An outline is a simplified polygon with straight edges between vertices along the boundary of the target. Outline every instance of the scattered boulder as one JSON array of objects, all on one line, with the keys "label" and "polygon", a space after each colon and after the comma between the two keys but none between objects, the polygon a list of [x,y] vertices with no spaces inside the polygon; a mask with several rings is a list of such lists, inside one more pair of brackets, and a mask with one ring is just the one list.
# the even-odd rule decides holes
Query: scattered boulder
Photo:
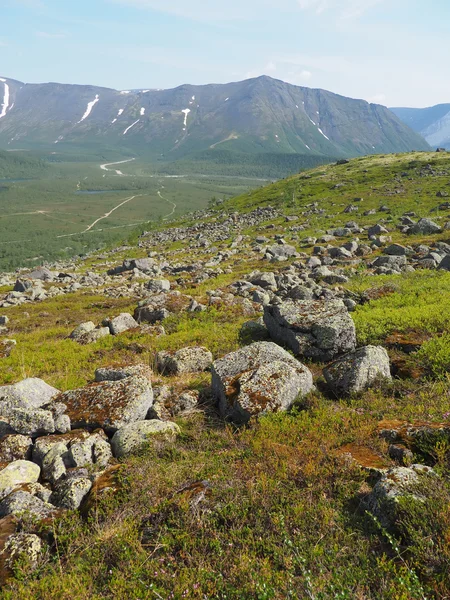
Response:
[{"label": "scattered boulder", "polygon": [[150,420],[132,423],[121,428],[114,434],[111,443],[113,454],[116,458],[120,458],[136,452],[146,447],[153,438],[157,437],[172,441],[180,432],[179,426],[172,422],[156,420]]},{"label": "scattered boulder", "polygon": [[146,289],[153,293],[158,293],[162,292],[169,291],[171,287],[170,281],[166,279],[155,279],[148,281],[145,285]]},{"label": "scattered boulder", "polygon": [[193,373],[207,370],[211,366],[213,358],[210,351],[203,347],[186,347],[175,352],[167,351],[162,351],[157,353],[156,358],[157,367],[159,372],[166,375],[178,375],[186,373]]},{"label": "scattered boulder", "polygon": [[328,384],[336,395],[346,395],[356,393],[364,390],[379,378],[391,379],[389,357],[385,348],[378,346],[366,346],[339,358],[323,370],[323,374]]},{"label": "scattered boulder", "polygon": [[298,356],[303,356],[310,359],[324,362],[332,360],[340,354],[353,351],[356,347],[356,334],[354,324],[342,300],[318,301],[307,300],[297,301],[288,300],[278,305],[270,305],[264,308],[264,322],[272,339],[278,343],[286,346]]},{"label": "scattered boulder", "polygon": [[148,379],[141,376],[133,376],[117,381],[106,381],[92,384],[86,387],[62,393],[56,400],[67,406],[67,413],[71,420],[73,428],[84,428],[93,429],[102,428],[106,431],[112,433],[129,423],[144,419],[153,402],[153,393],[151,384]]},{"label": "scattered boulder", "polygon": [[24,460],[17,460],[0,469],[0,498],[3,498],[15,488],[24,483],[34,483],[38,481],[41,470],[39,466],[32,462]]},{"label": "scattered boulder", "polygon": [[12,407],[17,408],[32,409],[39,408],[51,401],[60,391],[38,378],[27,378],[15,384],[0,387],[0,402],[5,402]]},{"label": "scattered boulder", "polygon": [[313,388],[313,381],[311,372],[306,367],[291,356],[288,352],[271,342],[258,342],[227,355],[213,363],[212,372],[212,387],[213,393],[219,403],[219,408],[222,415],[238,423],[245,423],[252,417],[263,413],[289,409],[298,397],[308,394]]},{"label": "scattered boulder", "polygon": [[437,476],[433,469],[424,465],[419,464],[415,464],[410,467],[395,467],[387,471],[375,485],[371,494],[367,497],[366,502],[368,508],[379,520],[384,527],[390,528],[395,524],[401,499],[407,497],[414,501],[422,503],[426,501],[426,481],[428,477]]},{"label": "scattered boulder", "polygon": [[134,365],[126,365],[122,367],[105,367],[96,369],[95,374],[95,382],[110,381],[117,381],[134,376],[141,376],[151,380],[152,374],[152,370],[148,365],[142,364],[138,364]]},{"label": "scattered boulder", "polygon": [[73,330],[69,336],[69,338],[76,340],[80,340],[82,338],[87,334],[92,331],[95,330],[96,326],[95,325],[92,321],[88,321],[80,324]]},{"label": "scattered boulder", "polygon": [[19,460],[27,460],[30,456],[33,445],[30,437],[17,434],[10,434],[0,438],[0,463],[8,463]]},{"label": "scattered boulder", "polygon": [[0,502],[0,517],[11,515],[22,516],[26,515],[38,520],[41,520],[50,517],[55,514],[56,510],[55,506],[42,500],[28,492],[22,490],[18,490],[10,494]]},{"label": "scattered boulder", "polygon": [[430,219],[426,218],[422,218],[415,224],[410,227],[407,232],[410,235],[414,235],[418,234],[425,235],[441,233],[442,229],[440,226]]},{"label": "scattered boulder", "polygon": [[92,481],[86,476],[74,476],[66,479],[62,480],[56,484],[54,491],[51,496],[52,504],[60,508],[71,510],[75,510],[79,508],[84,499],[90,491],[92,487]]},{"label": "scattered boulder", "polygon": [[127,313],[121,313],[120,315],[110,320],[106,320],[103,325],[109,327],[111,335],[117,335],[131,329],[134,329],[138,327],[138,324],[131,314]]}]

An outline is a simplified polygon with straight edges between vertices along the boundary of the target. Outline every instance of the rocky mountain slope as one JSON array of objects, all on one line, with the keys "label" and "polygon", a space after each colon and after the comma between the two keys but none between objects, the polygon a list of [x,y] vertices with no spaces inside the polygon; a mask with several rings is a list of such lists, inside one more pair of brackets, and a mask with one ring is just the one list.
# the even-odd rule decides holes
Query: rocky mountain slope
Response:
[{"label": "rocky mountain slope", "polygon": [[391,111],[409,127],[424,137],[431,146],[438,147],[450,148],[450,104],[441,104],[431,107],[422,109],[412,108],[391,108]]},{"label": "rocky mountain slope", "polygon": [[143,153],[156,160],[175,160],[188,157],[207,158],[214,157],[216,151],[259,155],[269,153],[332,157],[427,149],[427,143],[383,106],[343,97],[323,90],[298,87],[265,76],[226,85],[183,86],[167,90],[120,91],[92,86],[57,84],[27,84],[4,77],[0,79],[0,96],[3,100],[0,116],[0,145],[5,148],[44,148],[59,152],[73,148],[88,147],[103,148],[118,147],[130,153]]},{"label": "rocky mountain slope", "polygon": [[76,262],[54,264],[2,275],[2,344],[0,402],[0,598],[218,598],[378,598],[446,598],[449,590],[450,415],[447,372],[450,365],[450,246],[449,157],[445,152],[359,158],[315,169],[142,233],[136,246],[123,247]]}]

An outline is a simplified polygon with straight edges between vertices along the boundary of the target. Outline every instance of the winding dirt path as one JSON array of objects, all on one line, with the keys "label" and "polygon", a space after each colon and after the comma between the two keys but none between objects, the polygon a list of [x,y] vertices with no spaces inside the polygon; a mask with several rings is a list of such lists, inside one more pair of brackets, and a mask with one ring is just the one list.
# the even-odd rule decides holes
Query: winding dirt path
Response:
[{"label": "winding dirt path", "polygon": [[94,226],[99,222],[107,218],[114,212],[121,207],[131,201],[135,198],[144,195],[140,194],[129,197],[125,199],[108,212],[102,216],[98,218],[92,223],[84,230],[80,232],[75,233],[65,234],[57,236],[57,239],[61,238],[70,237],[77,235],[81,235],[86,233],[93,229]]},{"label": "winding dirt path", "polygon": [[124,176],[124,175],[120,170],[114,169],[109,169],[108,167],[116,165],[123,164],[134,161],[136,159],[134,158],[130,158],[132,159],[128,159],[120,161],[109,163],[107,163],[100,165],[100,169],[110,172],[113,171],[118,175],[120,176]]},{"label": "winding dirt path", "polygon": [[177,204],[166,198],[162,195],[160,191],[157,192],[157,193],[160,198],[166,202],[167,202],[172,205],[173,208],[172,208],[171,212],[164,216],[162,220],[166,220],[171,217],[174,213],[177,207]]}]

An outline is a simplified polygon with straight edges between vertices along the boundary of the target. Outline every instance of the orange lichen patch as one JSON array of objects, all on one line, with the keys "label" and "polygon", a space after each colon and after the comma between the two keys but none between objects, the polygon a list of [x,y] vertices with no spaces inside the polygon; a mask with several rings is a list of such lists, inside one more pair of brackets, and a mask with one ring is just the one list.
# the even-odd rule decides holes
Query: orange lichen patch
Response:
[{"label": "orange lichen patch", "polygon": [[364,292],[362,296],[364,301],[368,301],[377,300],[384,297],[391,295],[397,292],[396,286],[391,285],[387,284],[382,286],[369,289]]},{"label": "orange lichen patch", "polygon": [[392,333],[386,338],[385,343],[388,348],[394,348],[402,351],[408,354],[417,350],[427,341],[431,338],[431,335],[425,332],[419,332],[413,330],[406,332],[401,332],[397,331]]},{"label": "orange lichen patch", "polygon": [[401,379],[410,379],[417,380],[423,378],[426,374],[426,370],[419,365],[415,364],[406,356],[398,354],[393,354],[395,355],[391,355],[391,363],[392,371],[393,375]]},{"label": "orange lichen patch", "polygon": [[108,495],[117,492],[120,488],[120,475],[123,471],[126,465],[118,464],[107,468],[95,481],[89,493],[85,499],[80,509],[83,515],[88,515],[97,505],[100,501]]},{"label": "orange lichen patch", "polygon": [[339,455],[348,455],[360,466],[367,469],[383,470],[388,469],[390,465],[388,461],[381,457],[372,450],[366,446],[362,446],[352,443],[340,447],[337,451]]}]

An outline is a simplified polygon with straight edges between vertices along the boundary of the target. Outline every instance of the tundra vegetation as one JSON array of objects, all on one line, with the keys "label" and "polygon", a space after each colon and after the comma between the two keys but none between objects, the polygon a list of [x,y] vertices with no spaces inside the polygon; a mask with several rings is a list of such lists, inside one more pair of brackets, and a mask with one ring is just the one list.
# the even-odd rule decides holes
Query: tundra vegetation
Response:
[{"label": "tundra vegetation", "polygon": [[[106,408],[99,429],[91,427],[92,444],[112,444],[114,453],[100,469],[93,459],[81,476],[71,462],[76,454],[65,436],[61,454],[45,454],[46,437],[32,433],[33,454],[40,457],[42,488],[49,490],[52,515],[33,519],[28,512],[11,511],[0,522],[2,599],[84,600],[102,598],[282,599],[286,598],[415,600],[450,597],[450,400],[448,370],[450,363],[450,267],[446,257],[450,256],[450,157],[432,152],[366,157],[320,167],[210,206],[201,212],[170,219],[123,246],[81,259],[47,264],[48,275],[38,285],[29,269],[3,275],[1,310],[6,317],[2,336],[15,341],[1,360],[0,383],[11,386],[27,378],[40,378],[63,394],[51,397],[73,424],[80,422],[83,402],[92,397],[104,403],[107,390],[120,389],[110,413],[127,402],[127,387],[152,387],[147,416],[115,427]],[[78,478],[89,482],[77,509],[68,510],[58,495],[74,470]],[[40,551],[12,550],[7,540],[22,535],[39,539]],[[17,409],[0,401],[7,422]],[[51,402],[44,405],[55,421],[61,416]],[[12,293],[17,278],[26,289]],[[126,433],[134,452],[122,444]],[[298,397],[289,399],[295,382]]]}]

